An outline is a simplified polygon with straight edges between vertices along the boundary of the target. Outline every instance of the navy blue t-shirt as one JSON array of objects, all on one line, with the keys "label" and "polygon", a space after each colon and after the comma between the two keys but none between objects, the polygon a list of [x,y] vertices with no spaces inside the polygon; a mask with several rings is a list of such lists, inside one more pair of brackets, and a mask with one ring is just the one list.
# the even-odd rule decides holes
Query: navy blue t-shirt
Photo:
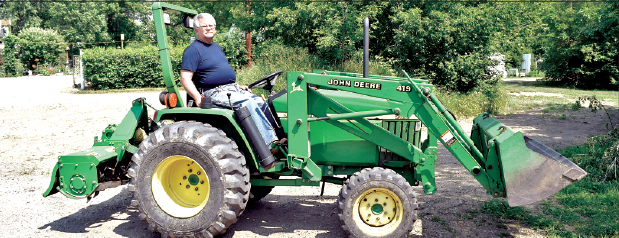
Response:
[{"label": "navy blue t-shirt", "polygon": [[235,82],[236,80],[235,72],[229,64],[221,47],[217,43],[207,44],[198,40],[195,40],[185,49],[182,60],[181,69],[188,70],[194,72],[192,79],[197,88],[211,88],[216,86]]}]

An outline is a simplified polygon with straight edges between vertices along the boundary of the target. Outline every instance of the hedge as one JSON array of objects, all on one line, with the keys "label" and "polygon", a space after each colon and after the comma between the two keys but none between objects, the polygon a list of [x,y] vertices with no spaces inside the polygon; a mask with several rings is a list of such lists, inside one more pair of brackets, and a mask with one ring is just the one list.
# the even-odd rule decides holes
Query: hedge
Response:
[{"label": "hedge", "polygon": [[[83,55],[84,73],[84,77],[89,88],[98,90],[105,89],[137,88],[150,87],[165,87],[159,53],[156,46],[147,46],[140,48],[128,48],[123,50],[110,48],[94,48],[85,50]],[[182,54],[186,46],[179,46],[170,49],[171,59],[174,76],[178,83]]]},{"label": "hedge", "polygon": [[[165,87],[159,53],[156,46],[146,46],[139,48],[126,48],[122,50],[114,48],[94,48],[84,50],[83,60],[84,66],[84,76],[89,88],[98,90],[130,88],[157,87]],[[222,47],[231,66],[236,69],[240,68],[246,64],[248,59],[246,54],[245,45],[245,40],[242,33],[235,31],[231,31],[227,33],[218,34],[214,40]],[[179,78],[182,55],[189,43],[170,47],[171,60],[174,78],[179,86],[180,84]]]}]

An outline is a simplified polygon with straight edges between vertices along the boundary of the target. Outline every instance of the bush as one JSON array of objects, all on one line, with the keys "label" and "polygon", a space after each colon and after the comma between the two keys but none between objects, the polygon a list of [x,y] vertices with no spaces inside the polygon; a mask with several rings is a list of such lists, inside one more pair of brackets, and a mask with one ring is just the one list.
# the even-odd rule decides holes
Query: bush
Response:
[{"label": "bush", "polygon": [[63,72],[64,72],[63,67],[61,66],[55,66],[47,65],[49,66],[41,67],[37,67],[36,71],[35,69],[34,72],[34,73],[42,75],[47,76],[58,73]]},{"label": "bush", "polygon": [[[84,68],[84,77],[90,88],[95,89],[111,89],[130,88],[153,87],[163,87],[164,85],[161,63],[160,62],[159,52],[155,46],[149,46],[141,48],[129,48],[124,50],[108,48],[95,48],[84,50],[83,60]],[[178,79],[181,58],[184,47],[176,47],[171,49],[172,67],[175,79]]]},{"label": "bush", "polygon": [[466,93],[477,91],[479,87],[494,86],[499,80],[490,68],[498,62],[492,62],[489,57],[495,51],[491,49],[492,27],[495,22],[483,16],[491,10],[487,8],[467,7],[461,4],[454,4],[445,7],[450,10],[425,10],[414,8],[398,12],[391,17],[392,22],[400,27],[394,29],[393,39],[395,46],[384,50],[383,54],[395,59],[398,67],[406,70],[410,73],[430,80],[435,85],[441,87],[447,91],[455,91]]},{"label": "bush", "polygon": [[3,58],[4,56],[3,70],[2,70],[5,77],[9,77],[20,76],[22,72],[21,71],[22,67],[18,62],[18,60],[15,55],[16,50],[15,46],[18,45],[19,37],[12,35],[8,35],[3,38],[4,44],[5,42],[5,47],[2,52]]},{"label": "bush", "polygon": [[66,44],[62,36],[53,30],[42,29],[35,27],[22,30],[19,35],[19,44],[20,60],[27,65],[27,69],[35,69],[37,65],[60,64],[60,55],[65,51]]},{"label": "bush", "polygon": [[[254,54],[254,60],[251,67],[243,68],[236,70],[237,82],[240,84],[247,85],[263,77],[280,70],[287,72],[301,71],[310,72],[315,66],[316,58],[309,54],[306,48],[291,47],[280,44],[278,42],[266,41],[258,45],[253,48]],[[279,78],[274,90],[280,90],[285,88],[285,75],[283,75]]]},{"label": "bush", "polygon": [[500,85],[491,87],[482,88],[479,92],[463,93],[452,91],[447,91],[441,87],[434,91],[434,92],[444,105],[447,108],[458,118],[468,118],[477,116],[484,112],[488,112],[492,114],[496,114],[503,113],[508,103],[508,96]]}]

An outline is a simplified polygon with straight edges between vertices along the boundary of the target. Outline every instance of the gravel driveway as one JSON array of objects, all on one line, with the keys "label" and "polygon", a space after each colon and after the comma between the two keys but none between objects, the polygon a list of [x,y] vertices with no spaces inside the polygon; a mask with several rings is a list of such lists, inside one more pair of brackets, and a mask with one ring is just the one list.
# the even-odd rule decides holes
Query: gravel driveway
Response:
[{"label": "gravel driveway", "polygon": [[[16,78],[0,78],[0,82],[5,89],[1,96],[0,111],[0,184],[4,185],[0,192],[0,226],[4,237],[157,237],[146,230],[146,223],[139,220],[136,211],[127,208],[132,197],[124,186],[103,191],[87,204],[85,199],[73,200],[58,194],[43,199],[42,194],[49,185],[50,173],[59,155],[75,152],[92,146],[93,138],[110,123],[119,123],[131,106],[131,101],[139,97],[145,97],[154,107],[163,108],[158,102],[158,93],[82,94],[75,94],[70,76],[32,76]],[[420,187],[414,188],[418,198],[421,219],[416,222],[416,229],[413,236],[436,237],[459,237],[466,236],[493,237],[505,232],[514,236],[535,237],[544,235],[517,224],[512,224],[477,212],[480,202],[491,199],[477,181],[442,147],[436,171],[437,194],[424,196]],[[246,210],[240,219],[223,237],[344,237],[337,218],[336,199],[341,186],[328,184],[321,198],[319,187],[278,187],[260,202]],[[581,143],[590,135],[604,133],[604,118],[601,113],[593,114],[583,109],[570,119],[561,121],[553,118],[544,118],[538,110],[505,117],[501,120],[514,129],[535,132],[532,137],[557,148]],[[464,122],[464,128],[469,129],[471,125]]]}]

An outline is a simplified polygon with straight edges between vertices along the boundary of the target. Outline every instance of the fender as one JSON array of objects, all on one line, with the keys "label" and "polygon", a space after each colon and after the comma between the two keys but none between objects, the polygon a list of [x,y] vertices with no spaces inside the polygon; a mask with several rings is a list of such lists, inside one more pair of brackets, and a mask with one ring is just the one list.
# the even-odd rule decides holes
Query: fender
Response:
[{"label": "fender", "polygon": [[233,110],[220,108],[205,109],[193,107],[178,107],[180,108],[162,109],[156,112],[155,121],[158,122],[165,120],[182,121],[197,121],[209,124],[213,126],[221,129],[236,142],[240,150],[246,158],[248,164],[251,170],[262,171],[264,170],[258,164],[258,159],[257,155],[249,142],[240,126],[234,118],[234,114]]}]

